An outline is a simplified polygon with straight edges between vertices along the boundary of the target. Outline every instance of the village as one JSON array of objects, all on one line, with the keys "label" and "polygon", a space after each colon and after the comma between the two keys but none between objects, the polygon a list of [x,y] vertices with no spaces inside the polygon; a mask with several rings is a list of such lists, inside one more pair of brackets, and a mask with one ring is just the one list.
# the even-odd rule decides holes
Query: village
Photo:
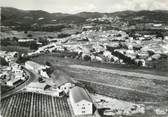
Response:
[{"label": "village", "polygon": [[167,54],[168,52],[167,48],[168,44],[168,36],[160,37],[155,36],[157,35],[143,35],[137,34],[133,37],[130,37],[129,35],[122,31],[111,30],[109,31],[103,31],[87,30],[89,31],[84,31],[80,34],[75,35],[71,35],[70,37],[60,39],[60,38],[49,39],[49,44],[38,48],[38,50],[34,52],[29,53],[27,54],[31,56],[35,56],[41,53],[48,53],[63,52],[76,53],[75,59],[80,59],[86,61],[99,62],[103,63],[107,63],[124,64],[140,66],[145,67],[153,67],[150,63],[150,62],[155,61],[162,59],[167,58]]},{"label": "village", "polygon": [[[129,115],[133,115],[138,113],[145,114],[145,108],[146,108],[144,104],[137,104],[133,102],[129,102],[112,98],[105,95],[97,94],[92,92],[90,93],[84,85],[79,81],[73,78],[67,74],[63,71],[58,69],[52,68],[52,63],[48,64],[42,64],[29,60],[23,62],[25,63],[18,64],[17,61],[20,58],[32,58],[47,54],[52,54],[56,53],[60,55],[64,55],[63,59],[69,57],[75,60],[79,60],[89,62],[98,63],[130,65],[147,68],[152,68],[154,67],[150,62],[168,58],[168,36],[149,35],[136,34],[133,36],[128,35],[125,31],[112,30],[104,31],[100,28],[99,30],[94,30],[94,27],[90,26],[84,26],[83,28],[84,30],[79,34],[73,34],[67,37],[61,38],[53,37],[55,38],[46,38],[46,44],[41,43],[33,38],[29,37],[29,39],[23,38],[17,39],[19,44],[26,45],[34,43],[40,47],[32,52],[24,53],[21,54],[15,51],[14,52],[0,51],[0,57],[5,60],[9,64],[6,66],[1,66],[1,84],[6,87],[8,87],[8,91],[14,89],[18,86],[27,83],[19,90],[24,92],[28,92],[46,95],[62,98],[67,97],[67,101],[71,109],[74,116],[84,115],[88,116],[89,115],[99,117],[100,115],[107,116]],[[32,82],[26,83],[28,79],[32,79],[28,71],[30,71],[37,76]],[[163,115],[167,113],[167,110],[156,110],[155,113]]]},{"label": "village", "polygon": [[[168,78],[168,22],[163,20],[154,19],[150,20],[153,14],[160,16],[159,12],[147,11],[127,11],[112,13],[83,12],[75,14],[54,13],[50,13],[43,11],[31,11],[9,8],[4,8],[4,12],[11,14],[6,16],[3,13],[3,24],[0,26],[1,30],[0,34],[1,38],[0,62],[1,108],[0,116],[7,117],[143,117],[168,117]],[[10,20],[15,15],[17,22]],[[165,14],[165,19],[167,18]]]}]

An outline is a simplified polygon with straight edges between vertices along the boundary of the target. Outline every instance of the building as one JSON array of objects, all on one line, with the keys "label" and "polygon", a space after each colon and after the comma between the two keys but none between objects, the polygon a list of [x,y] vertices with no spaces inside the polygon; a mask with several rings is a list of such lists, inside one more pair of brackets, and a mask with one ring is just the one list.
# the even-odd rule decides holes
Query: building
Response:
[{"label": "building", "polygon": [[6,82],[8,86],[13,86],[18,82],[22,81],[22,80],[19,76],[18,78],[14,78]]},{"label": "building", "polygon": [[61,97],[63,96],[59,94],[64,92],[61,92],[58,88],[56,89],[52,89],[51,86],[46,84],[46,83],[32,82],[30,84],[26,86],[25,90],[27,91],[40,93],[48,95],[51,95],[57,97]]},{"label": "building", "polygon": [[30,83],[30,84],[26,86],[26,89],[29,91],[33,91],[40,92],[44,91],[44,89],[46,85],[45,83],[33,82]]},{"label": "building", "polygon": [[42,77],[49,78],[48,74],[46,73],[46,69],[50,68],[48,67],[50,66],[42,65],[40,64],[32,61],[28,61],[26,62],[25,63],[25,67],[30,70],[34,71],[42,76]]},{"label": "building", "polygon": [[32,42],[36,41],[34,39],[30,39],[24,38],[26,39],[19,39],[18,42],[21,43]]},{"label": "building", "polygon": [[60,97],[63,91],[64,94],[68,94],[71,87],[72,88],[74,86],[74,82],[71,78],[71,77],[61,70],[56,70],[51,74],[51,78],[54,80],[54,86],[53,86],[56,90],[60,92],[60,96],[59,94]]},{"label": "building", "polygon": [[75,115],[89,115],[93,114],[93,105],[92,100],[87,91],[84,89],[80,87],[76,87],[78,86],[75,87],[71,89],[70,90],[69,97],[72,108]]},{"label": "building", "polygon": [[31,61],[27,61],[26,63],[25,61],[25,67],[28,69],[36,72],[39,73],[39,70],[45,67],[35,62]]}]

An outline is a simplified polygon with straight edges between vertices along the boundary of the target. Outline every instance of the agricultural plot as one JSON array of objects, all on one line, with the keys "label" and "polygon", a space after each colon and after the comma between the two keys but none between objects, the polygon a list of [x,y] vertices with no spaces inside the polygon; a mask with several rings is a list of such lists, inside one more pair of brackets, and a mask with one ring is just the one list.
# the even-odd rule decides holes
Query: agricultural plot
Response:
[{"label": "agricultural plot", "polygon": [[21,93],[19,93],[5,99],[1,100],[1,113],[3,117],[56,117],[71,117],[71,114],[68,103],[66,98],[58,98],[47,95],[39,94],[37,93],[25,92]]}]

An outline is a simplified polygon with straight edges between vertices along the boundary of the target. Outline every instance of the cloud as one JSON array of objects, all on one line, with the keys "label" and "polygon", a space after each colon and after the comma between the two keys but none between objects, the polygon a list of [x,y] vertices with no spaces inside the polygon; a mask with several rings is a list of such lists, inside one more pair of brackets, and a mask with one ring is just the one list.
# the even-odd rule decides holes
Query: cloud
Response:
[{"label": "cloud", "polygon": [[92,4],[84,4],[80,6],[73,6],[70,10],[71,13],[75,13],[80,11],[84,11],[88,12],[93,11],[97,11],[98,10],[96,6],[95,5],[91,3]]}]

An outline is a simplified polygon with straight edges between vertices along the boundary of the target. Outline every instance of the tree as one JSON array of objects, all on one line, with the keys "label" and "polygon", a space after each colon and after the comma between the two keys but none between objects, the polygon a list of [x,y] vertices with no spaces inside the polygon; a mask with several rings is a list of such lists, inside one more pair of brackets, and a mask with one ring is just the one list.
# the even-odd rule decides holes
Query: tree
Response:
[{"label": "tree", "polygon": [[45,65],[46,64],[48,66],[52,66],[50,62],[46,61]]},{"label": "tree", "polygon": [[6,61],[4,58],[0,57],[0,65],[4,66],[8,66],[10,64],[7,62]]},{"label": "tree", "polygon": [[46,65],[51,67],[49,68],[47,68],[46,71],[48,75],[52,74],[54,70],[54,68],[50,62],[46,61]]},{"label": "tree", "polygon": [[28,34],[27,37],[31,38],[32,36],[32,34]]}]

